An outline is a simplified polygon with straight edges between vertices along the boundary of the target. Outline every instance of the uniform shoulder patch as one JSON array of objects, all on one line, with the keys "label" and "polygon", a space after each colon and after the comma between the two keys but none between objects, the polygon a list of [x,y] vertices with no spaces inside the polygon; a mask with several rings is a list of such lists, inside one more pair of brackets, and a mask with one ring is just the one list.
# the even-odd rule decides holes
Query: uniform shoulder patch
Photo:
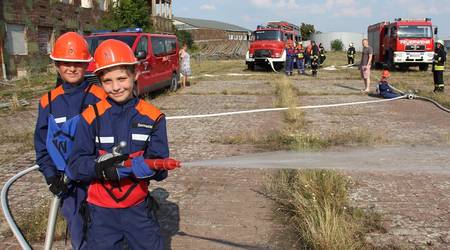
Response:
[{"label": "uniform shoulder patch", "polygon": [[105,91],[100,87],[96,85],[93,85],[90,90],[89,93],[93,94],[95,96],[99,99],[102,100],[106,99],[107,95]]},{"label": "uniform shoulder patch", "polygon": [[42,108],[46,108],[50,102],[54,100],[60,95],[64,94],[64,90],[62,86],[63,85],[61,85],[56,88],[52,90],[51,91],[51,100],[48,99],[48,93],[47,93],[41,97],[40,102],[40,104]]},{"label": "uniform shoulder patch", "polygon": [[[86,110],[82,112],[82,116],[86,121],[89,125],[95,120],[96,116],[95,111],[93,105],[89,105],[89,106]],[[105,100],[103,100],[95,104],[97,108],[99,117],[100,116],[101,116],[112,106]]]},{"label": "uniform shoulder patch", "polygon": [[139,100],[138,104],[136,106],[136,110],[141,114],[147,116],[154,121],[162,114],[160,110],[154,106],[148,103],[143,100]]}]

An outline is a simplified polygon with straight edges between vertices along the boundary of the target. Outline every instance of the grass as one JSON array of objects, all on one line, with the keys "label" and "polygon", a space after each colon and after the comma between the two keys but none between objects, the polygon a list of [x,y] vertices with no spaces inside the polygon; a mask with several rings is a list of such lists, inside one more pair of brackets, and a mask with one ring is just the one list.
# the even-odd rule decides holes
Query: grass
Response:
[{"label": "grass", "polygon": [[37,74],[24,79],[12,81],[7,83],[7,85],[0,85],[0,100],[4,101],[9,99],[16,95],[20,99],[27,99],[32,98],[38,96],[46,92],[55,86],[56,77],[54,74],[50,74],[40,73],[42,74]]},{"label": "grass", "polygon": [[[28,241],[35,242],[39,242],[45,240],[46,230],[47,224],[50,207],[50,202],[39,204],[31,213],[20,216],[18,220],[18,226],[25,237]],[[55,240],[60,240],[64,238],[66,230],[66,223],[62,216],[58,214],[57,222],[55,230]]]},{"label": "grass", "polygon": [[380,135],[375,135],[368,130],[363,128],[332,131],[326,134],[318,134],[308,130],[304,112],[294,107],[300,106],[299,99],[303,95],[298,89],[293,86],[291,78],[285,76],[281,76],[277,81],[272,82],[275,96],[274,107],[288,107],[289,109],[284,112],[284,128],[272,131],[265,136],[254,134],[245,133],[236,135],[228,135],[218,139],[214,139],[210,140],[211,143],[232,144],[236,145],[243,144],[252,144],[263,150],[287,150],[310,151],[320,150],[335,146],[366,146],[384,142],[386,140]]},{"label": "grass", "polygon": [[265,186],[264,193],[274,201],[274,217],[281,224],[286,226],[286,230],[296,236],[294,244],[300,249],[366,249],[365,235],[370,232],[378,231],[383,232],[385,231],[381,223],[382,219],[381,215],[373,211],[367,211],[357,208],[350,207],[349,192],[353,185],[350,179],[336,171],[328,170],[281,170],[274,175],[269,176]]},{"label": "grass", "polygon": [[34,149],[34,131],[32,130],[28,131],[9,129],[1,129],[0,132],[0,144],[13,143],[20,143],[21,145],[21,151],[26,151]]}]

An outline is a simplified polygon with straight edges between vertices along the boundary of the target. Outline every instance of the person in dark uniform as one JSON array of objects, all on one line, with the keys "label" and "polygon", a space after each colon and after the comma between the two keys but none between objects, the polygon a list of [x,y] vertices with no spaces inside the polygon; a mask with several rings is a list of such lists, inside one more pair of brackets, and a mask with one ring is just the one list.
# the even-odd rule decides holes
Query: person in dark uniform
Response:
[{"label": "person in dark uniform", "polygon": [[326,52],[325,49],[322,44],[321,42],[319,45],[319,64],[322,65],[326,59],[326,54],[325,56]]},{"label": "person in dark uniform", "polygon": [[315,41],[312,41],[311,44],[312,45],[311,52],[311,62],[312,76],[315,77],[317,76],[319,64],[319,48],[316,44]]},{"label": "person in dark uniform", "polygon": [[354,64],[354,60],[356,52],[355,48],[354,47],[353,43],[350,43],[347,52],[348,65],[352,65]]},{"label": "person in dark uniform", "polygon": [[444,73],[446,57],[446,53],[444,49],[444,44],[443,40],[437,40],[437,45],[435,49],[435,53],[434,58],[432,72],[433,70],[434,86],[434,92],[444,92]]}]

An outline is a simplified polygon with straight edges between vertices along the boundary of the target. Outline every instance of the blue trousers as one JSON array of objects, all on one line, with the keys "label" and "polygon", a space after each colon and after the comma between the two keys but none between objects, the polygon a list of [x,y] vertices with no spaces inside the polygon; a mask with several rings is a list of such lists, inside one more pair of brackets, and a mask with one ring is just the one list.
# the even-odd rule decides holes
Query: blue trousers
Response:
[{"label": "blue trousers", "polygon": [[164,246],[163,238],[160,233],[160,226],[152,214],[147,208],[147,203],[145,201],[135,206],[121,209],[113,208],[106,208],[88,204],[89,213],[91,218],[87,233],[87,239],[88,249],[99,250],[123,250],[125,242],[129,249],[134,250],[150,249],[159,250],[163,250]]},{"label": "blue trousers", "polygon": [[304,63],[304,59],[297,59],[296,61],[296,65],[298,69],[298,72],[303,74],[305,73],[304,66],[305,66]]},{"label": "blue trousers", "polygon": [[79,212],[80,207],[81,203],[85,200],[86,196],[86,187],[74,186],[68,188],[72,191],[65,197],[63,197],[61,211],[63,216],[66,220],[68,227],[71,239],[72,249],[76,250],[83,249],[87,249],[86,242],[83,242],[83,221],[82,217]]},{"label": "blue trousers", "polygon": [[292,73],[293,72],[294,62],[294,58],[293,60],[292,56],[287,55],[289,56],[286,56],[285,66],[285,70],[286,74]]}]

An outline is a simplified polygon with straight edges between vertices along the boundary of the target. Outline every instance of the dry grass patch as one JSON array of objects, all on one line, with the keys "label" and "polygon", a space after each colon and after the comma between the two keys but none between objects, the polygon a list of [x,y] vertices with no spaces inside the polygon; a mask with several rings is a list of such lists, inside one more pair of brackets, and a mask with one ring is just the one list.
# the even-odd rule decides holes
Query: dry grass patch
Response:
[{"label": "dry grass patch", "polygon": [[300,249],[365,249],[366,245],[365,240],[366,233],[374,231],[384,232],[381,222],[381,216],[375,212],[349,207],[349,191],[353,184],[349,178],[335,171],[329,170],[281,170],[276,174],[268,177],[265,188],[264,193],[274,201],[274,217],[280,223],[286,226],[287,230],[295,233],[297,242],[292,242]]},{"label": "dry grass patch", "polygon": [[[25,214],[19,217],[18,221],[18,226],[26,239],[31,242],[36,242],[43,241],[45,238],[48,218],[50,207],[50,201],[38,205],[30,214]],[[60,240],[64,238],[66,233],[66,223],[63,217],[59,213],[55,230],[55,240]]]},{"label": "dry grass patch", "polygon": [[24,151],[30,150],[34,149],[34,131],[30,130],[30,131],[15,130],[7,129],[1,129],[0,132],[0,144],[13,143],[19,143],[21,146],[21,150]]}]

